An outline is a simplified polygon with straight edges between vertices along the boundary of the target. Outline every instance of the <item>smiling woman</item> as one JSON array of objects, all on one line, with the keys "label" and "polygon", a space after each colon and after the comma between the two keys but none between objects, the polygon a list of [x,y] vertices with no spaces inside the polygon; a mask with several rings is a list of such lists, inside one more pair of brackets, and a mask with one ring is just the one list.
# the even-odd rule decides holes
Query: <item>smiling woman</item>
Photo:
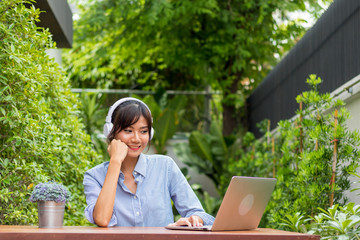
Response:
[{"label": "smiling woman", "polygon": [[[109,110],[104,127],[104,134],[107,138],[110,161],[101,164],[91,169],[85,173],[84,180],[85,193],[88,205],[85,211],[86,218],[91,222],[103,227],[110,226],[165,226],[170,224],[177,225],[191,225],[195,226],[210,225],[215,221],[213,217],[204,212],[203,207],[178,167],[171,158],[163,155],[146,155],[142,153],[152,138],[154,133],[152,126],[152,120],[151,111],[145,103],[135,98],[123,98],[116,102]],[[172,209],[172,201],[182,217],[175,224]]]}]

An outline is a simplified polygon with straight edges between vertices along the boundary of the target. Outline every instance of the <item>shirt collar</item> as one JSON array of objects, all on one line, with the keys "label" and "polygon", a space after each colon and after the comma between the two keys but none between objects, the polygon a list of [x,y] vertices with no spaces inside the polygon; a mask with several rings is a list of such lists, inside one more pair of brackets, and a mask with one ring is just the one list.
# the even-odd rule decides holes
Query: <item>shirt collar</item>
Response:
[{"label": "shirt collar", "polygon": [[141,153],[139,156],[138,161],[135,167],[134,171],[140,174],[144,177],[146,177],[146,171],[147,163],[145,155]]}]

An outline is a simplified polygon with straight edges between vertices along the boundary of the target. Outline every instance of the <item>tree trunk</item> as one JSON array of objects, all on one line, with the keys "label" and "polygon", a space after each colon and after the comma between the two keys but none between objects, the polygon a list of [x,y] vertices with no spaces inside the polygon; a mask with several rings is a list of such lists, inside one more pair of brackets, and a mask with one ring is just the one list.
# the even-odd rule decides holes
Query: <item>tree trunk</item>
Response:
[{"label": "tree trunk", "polygon": [[236,110],[234,106],[230,106],[223,104],[223,135],[226,136],[232,134],[234,130],[237,126],[237,122],[235,116],[233,116]]},{"label": "tree trunk", "polygon": [[240,124],[240,120],[242,114],[236,109],[235,104],[233,101],[225,100],[232,94],[237,94],[238,89],[238,85],[240,81],[240,75],[242,74],[238,74],[237,78],[236,78],[228,88],[229,89],[225,89],[224,97],[225,101],[224,100],[222,104],[223,108],[223,136],[227,136],[234,133],[234,130],[238,128]]}]

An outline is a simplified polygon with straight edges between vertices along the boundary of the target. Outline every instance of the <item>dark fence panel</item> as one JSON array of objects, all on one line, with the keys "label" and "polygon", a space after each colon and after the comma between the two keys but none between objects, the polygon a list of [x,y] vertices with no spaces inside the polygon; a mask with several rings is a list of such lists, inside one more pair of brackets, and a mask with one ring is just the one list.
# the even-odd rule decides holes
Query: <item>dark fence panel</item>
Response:
[{"label": "dark fence panel", "polygon": [[323,82],[320,86],[320,92],[331,92],[356,76],[360,73],[360,0],[335,0],[332,4],[316,23],[273,70],[269,74],[248,99],[249,113],[249,130],[253,132],[257,137],[261,136],[255,125],[264,119],[270,119],[271,123],[271,129],[275,128],[279,120],[288,119],[295,115],[296,110],[298,106],[295,99],[297,95],[304,91],[309,90],[305,79],[311,74],[316,74],[322,78]]}]

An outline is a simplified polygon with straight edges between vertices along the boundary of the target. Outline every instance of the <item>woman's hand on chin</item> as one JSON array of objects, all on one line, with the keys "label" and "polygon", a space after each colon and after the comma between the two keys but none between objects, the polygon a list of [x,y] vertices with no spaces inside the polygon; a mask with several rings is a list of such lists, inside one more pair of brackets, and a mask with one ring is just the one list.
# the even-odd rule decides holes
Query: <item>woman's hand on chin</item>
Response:
[{"label": "woman's hand on chin", "polygon": [[113,139],[110,143],[107,149],[110,157],[110,162],[115,162],[119,164],[121,164],[127,155],[128,151],[128,146],[123,142],[121,140]]}]

